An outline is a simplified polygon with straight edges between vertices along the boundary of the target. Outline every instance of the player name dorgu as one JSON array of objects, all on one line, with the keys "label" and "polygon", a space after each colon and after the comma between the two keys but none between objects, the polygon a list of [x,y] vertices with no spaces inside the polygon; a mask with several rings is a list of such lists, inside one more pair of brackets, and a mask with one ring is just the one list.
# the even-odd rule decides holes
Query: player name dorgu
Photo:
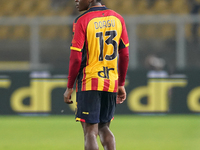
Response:
[{"label": "player name dorgu", "polygon": [[114,20],[110,20],[104,21],[94,22],[95,29],[103,28],[107,28],[113,26],[111,27],[115,27],[115,20],[113,19]]}]

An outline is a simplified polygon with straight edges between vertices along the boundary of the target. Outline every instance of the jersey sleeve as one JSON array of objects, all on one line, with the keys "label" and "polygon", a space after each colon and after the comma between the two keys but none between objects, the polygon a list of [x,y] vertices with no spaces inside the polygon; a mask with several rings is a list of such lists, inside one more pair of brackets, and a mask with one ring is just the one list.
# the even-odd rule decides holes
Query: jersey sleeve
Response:
[{"label": "jersey sleeve", "polygon": [[125,23],[124,19],[121,20],[122,26],[122,32],[120,40],[119,49],[122,49],[129,46],[129,42],[128,35]]},{"label": "jersey sleeve", "polygon": [[77,51],[81,51],[84,45],[85,39],[85,31],[83,27],[83,23],[82,25],[81,21],[74,21],[73,26],[73,37],[70,49],[73,50]]},{"label": "jersey sleeve", "polygon": [[119,49],[119,55],[118,70],[118,74],[119,76],[118,81],[118,85],[120,86],[124,86],[125,82],[126,75],[128,67],[129,59],[129,42],[126,26],[124,20],[122,20],[122,32],[120,40]]},{"label": "jersey sleeve", "polygon": [[122,49],[119,51],[119,55],[118,70],[118,77],[119,75],[118,81],[118,85],[120,86],[124,86],[125,84],[126,75],[128,67],[129,59],[129,47],[126,47]]},{"label": "jersey sleeve", "polygon": [[82,50],[84,45],[85,39],[85,32],[81,23],[82,22],[78,22],[74,21],[73,26],[73,37],[70,49],[71,49],[70,58],[69,70],[68,81],[67,87],[70,88],[72,88],[79,72],[81,64],[82,58]]},{"label": "jersey sleeve", "polygon": [[69,88],[73,88],[74,83],[76,79],[80,69],[82,57],[82,52],[72,50],[70,54],[70,58],[69,71],[68,80],[67,87]]}]

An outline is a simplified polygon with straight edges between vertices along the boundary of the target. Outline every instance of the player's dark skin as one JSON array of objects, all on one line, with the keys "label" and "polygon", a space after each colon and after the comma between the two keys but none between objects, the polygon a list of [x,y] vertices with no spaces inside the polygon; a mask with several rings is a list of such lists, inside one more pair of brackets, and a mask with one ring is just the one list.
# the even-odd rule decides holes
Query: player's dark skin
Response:
[{"label": "player's dark skin", "polygon": [[[99,150],[99,148],[97,142],[97,137],[99,134],[100,140],[104,148],[104,150],[116,150],[115,138],[113,134],[110,130],[109,128],[110,122],[105,123],[93,124],[82,122],[81,122],[83,129],[84,133],[85,145],[85,150]],[[88,9],[93,6],[102,6],[101,2],[97,0],[75,0],[76,6],[76,8],[80,11],[84,11]],[[124,86],[119,86],[118,89],[117,99],[116,103],[119,104],[123,103],[126,98],[126,92]],[[64,94],[64,102],[68,104],[72,104],[73,102],[71,99],[71,95],[73,91],[73,89],[68,87]]]}]

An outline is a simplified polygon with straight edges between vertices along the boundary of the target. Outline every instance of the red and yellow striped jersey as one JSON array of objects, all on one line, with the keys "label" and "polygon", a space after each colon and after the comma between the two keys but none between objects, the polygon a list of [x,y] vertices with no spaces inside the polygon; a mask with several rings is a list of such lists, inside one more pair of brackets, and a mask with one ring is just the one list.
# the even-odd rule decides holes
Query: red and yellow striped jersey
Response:
[{"label": "red and yellow striped jersey", "polygon": [[129,42],[126,28],[124,20],[120,15],[112,10],[108,9],[104,6],[100,7],[92,7],[84,13],[77,18],[75,20],[73,24],[73,31],[74,33],[71,47],[70,48],[71,50],[78,51],[82,52],[82,60],[80,70],[77,79],[77,91],[84,91],[93,90],[113,92],[117,92],[118,86],[118,73],[117,68],[118,54],[118,50],[129,46]]}]

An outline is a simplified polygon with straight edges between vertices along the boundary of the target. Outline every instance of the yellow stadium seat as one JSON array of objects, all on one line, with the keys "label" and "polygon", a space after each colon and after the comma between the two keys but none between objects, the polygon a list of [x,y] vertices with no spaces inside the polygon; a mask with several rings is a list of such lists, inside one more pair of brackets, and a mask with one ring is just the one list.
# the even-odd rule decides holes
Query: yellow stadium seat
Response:
[{"label": "yellow stadium seat", "polygon": [[186,26],[185,24],[185,34],[187,38],[191,37],[192,33],[191,31],[192,27],[192,25],[191,24],[187,24]]},{"label": "yellow stadium seat", "polygon": [[62,39],[66,39],[72,37],[70,30],[73,30],[68,26],[64,26],[60,27],[60,33],[59,37]]},{"label": "yellow stadium seat", "polygon": [[155,14],[168,14],[172,11],[171,10],[170,8],[171,8],[168,1],[166,0],[157,0],[154,5],[152,9]]},{"label": "yellow stadium seat", "polygon": [[2,15],[3,17],[5,13],[5,9],[4,11],[5,5],[6,5],[5,0],[1,0],[0,3],[0,18]]},{"label": "yellow stadium seat", "polygon": [[3,15],[6,16],[13,16],[17,9],[17,6],[18,2],[16,1],[10,1],[12,0],[8,1],[5,2],[3,7],[2,10],[4,13]]},{"label": "yellow stadium seat", "polygon": [[120,7],[120,13],[123,14],[135,14],[136,13],[135,10],[136,8],[134,7],[136,7],[134,3],[136,1],[130,0],[124,0],[126,1],[122,1]]},{"label": "yellow stadium seat", "polygon": [[172,3],[171,9],[173,14],[187,14],[191,11],[190,10],[187,0],[173,0]]},{"label": "yellow stadium seat", "polygon": [[56,39],[58,37],[59,31],[59,26],[44,26],[46,27],[42,27],[41,30],[41,34],[40,34],[42,38],[47,39],[51,39],[49,40],[54,39]]},{"label": "yellow stadium seat", "polygon": [[135,10],[137,14],[140,14],[138,15],[143,14],[151,14],[151,11],[149,11],[148,6],[148,4],[146,0],[139,0],[136,5],[136,10]]},{"label": "yellow stadium seat", "polygon": [[56,25],[58,26],[53,25],[51,26],[44,26],[40,28],[40,35],[43,39],[47,39],[51,40],[54,39],[64,39],[71,38],[72,34],[71,36],[71,32],[72,28],[71,30],[70,26],[62,26]]},{"label": "yellow stadium seat", "polygon": [[69,7],[67,7],[62,9],[56,14],[59,16],[68,16],[72,14],[74,9],[75,8]]},{"label": "yellow stadium seat", "polygon": [[38,15],[42,15],[43,17],[44,14],[48,14],[48,11],[51,10],[51,1],[49,0],[37,0],[36,9],[35,7],[36,11],[37,9]]},{"label": "yellow stadium seat", "polygon": [[161,38],[166,39],[170,39],[175,37],[176,31],[175,32],[176,28],[175,25],[171,24],[163,24],[165,25],[161,25],[160,39]]},{"label": "yellow stadium seat", "polygon": [[158,29],[155,24],[149,24],[151,25],[147,25],[146,29],[146,33],[145,34],[146,38],[156,38],[157,37],[157,33]]},{"label": "yellow stadium seat", "polygon": [[31,12],[34,12],[34,8],[36,4],[35,1],[29,0],[23,1],[25,0],[21,1],[20,1],[18,10],[19,10],[20,17],[21,16],[33,16],[34,13]]},{"label": "yellow stadium seat", "polygon": [[150,24],[148,25],[142,25],[138,26],[137,31],[138,37],[146,39],[153,38],[157,37],[156,36],[156,33],[157,29],[155,25],[156,24]]},{"label": "yellow stadium seat", "polygon": [[9,37],[10,27],[8,26],[0,26],[0,39],[7,39]]},{"label": "yellow stadium seat", "polygon": [[28,39],[30,35],[29,29],[28,26],[15,26],[12,33],[10,38],[12,39],[16,39],[14,40],[19,39]]},{"label": "yellow stadium seat", "polygon": [[116,12],[120,12],[121,10],[120,11],[121,7],[120,5],[121,1],[119,0],[108,0],[104,1],[107,8],[115,10]]}]

